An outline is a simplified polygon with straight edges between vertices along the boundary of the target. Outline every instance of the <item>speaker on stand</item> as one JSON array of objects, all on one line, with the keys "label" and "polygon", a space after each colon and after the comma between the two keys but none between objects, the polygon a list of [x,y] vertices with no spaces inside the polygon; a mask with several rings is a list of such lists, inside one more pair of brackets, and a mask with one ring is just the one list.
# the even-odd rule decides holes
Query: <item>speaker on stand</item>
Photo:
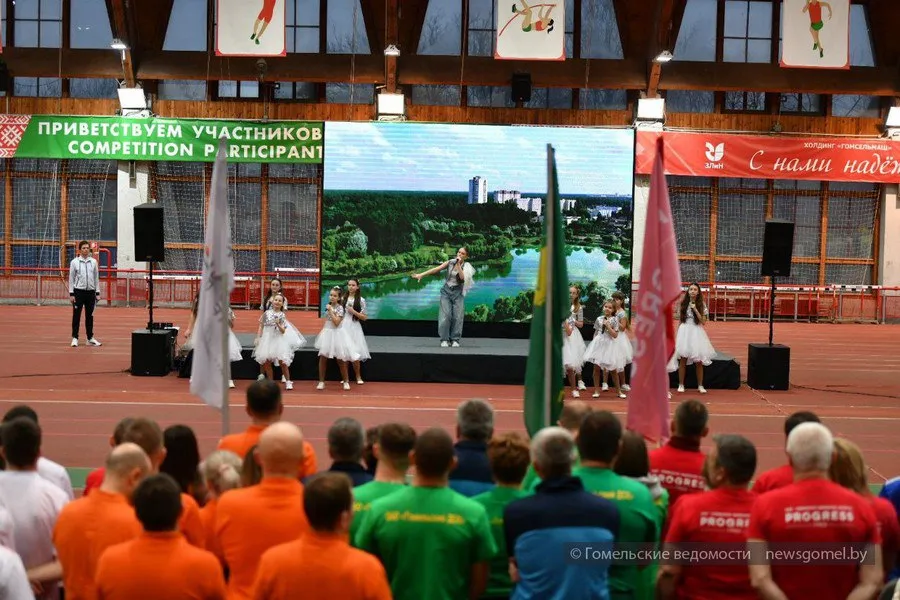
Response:
[{"label": "speaker on stand", "polygon": [[153,267],[155,262],[164,262],[164,213],[162,205],[155,203],[144,203],[134,207],[134,226],[135,260],[149,262],[148,299],[149,319],[146,329],[137,330],[132,333],[132,352],[131,371],[132,375],[149,375],[164,376],[172,370],[174,363],[174,337],[171,329],[156,327],[153,317],[154,290]]},{"label": "speaker on stand", "polygon": [[532,81],[530,73],[514,73],[511,82],[511,98],[514,103],[526,103],[530,102],[532,93]]},{"label": "speaker on stand", "polygon": [[776,296],[776,277],[789,277],[791,268],[794,231],[794,222],[780,220],[766,220],[761,275],[770,277],[771,287],[769,306],[769,344],[751,343],[748,348],[748,386],[754,389],[788,390],[790,373],[790,350],[788,346],[773,343],[774,335],[774,311]]}]

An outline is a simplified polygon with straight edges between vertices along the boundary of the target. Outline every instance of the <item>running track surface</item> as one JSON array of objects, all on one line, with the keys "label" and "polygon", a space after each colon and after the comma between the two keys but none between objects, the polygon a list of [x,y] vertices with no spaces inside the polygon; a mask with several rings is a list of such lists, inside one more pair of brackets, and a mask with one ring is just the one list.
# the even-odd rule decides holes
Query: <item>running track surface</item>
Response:
[{"label": "running track surface", "polygon": [[[82,321],[81,346],[70,348],[71,309],[64,306],[0,306],[0,322],[7,339],[0,362],[0,412],[20,403],[28,403],[38,411],[44,433],[43,454],[71,469],[76,488],[87,469],[101,465],[109,449],[108,440],[116,423],[125,416],[145,416],[158,420],[162,428],[179,422],[191,426],[197,434],[203,456],[214,450],[222,430],[220,413],[189,393],[188,381],[173,374],[166,377],[132,377],[129,373],[131,331],[146,326],[147,310],[101,307],[95,311],[95,332],[103,347],[85,347]],[[711,433],[740,433],[755,442],[760,457],[757,473],[783,463],[783,419],[796,410],[815,410],[836,435],[848,437],[861,446],[870,468],[870,483],[877,484],[900,473],[900,446],[896,442],[900,419],[900,328],[882,325],[776,324],[775,341],[792,347],[791,390],[786,392],[758,392],[744,386],[739,390],[710,390],[707,395],[673,394],[672,405],[687,398],[701,398],[709,406]],[[329,465],[326,436],[329,425],[340,416],[354,416],[367,427],[391,420],[405,421],[419,430],[439,425],[454,433],[456,406],[462,399],[477,397],[489,400],[496,409],[495,423],[497,431],[522,430],[522,386],[485,385],[368,383],[345,392],[331,380],[324,391],[316,391],[313,373],[294,374],[294,390],[284,392],[285,417],[301,426],[305,436],[316,448],[321,469]],[[714,322],[707,327],[715,348],[738,358],[746,381],[747,343],[767,341],[767,323]],[[248,421],[243,409],[245,391],[250,381],[239,381],[230,394],[231,432],[243,429]],[[291,312],[289,316],[304,334],[315,334],[322,325],[313,312]],[[599,400],[583,398],[624,418],[626,403],[607,391]],[[186,325],[188,312],[176,309],[154,309],[154,320]],[[259,312],[237,310],[236,331],[254,332]]]}]

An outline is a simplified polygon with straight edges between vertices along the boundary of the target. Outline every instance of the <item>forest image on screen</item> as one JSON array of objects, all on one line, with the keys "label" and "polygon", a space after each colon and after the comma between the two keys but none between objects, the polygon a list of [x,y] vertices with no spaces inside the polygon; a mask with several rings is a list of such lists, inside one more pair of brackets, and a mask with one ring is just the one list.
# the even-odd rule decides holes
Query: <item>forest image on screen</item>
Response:
[{"label": "forest image on screen", "polygon": [[349,277],[358,277],[370,319],[401,320],[436,320],[445,271],[418,281],[410,275],[430,269],[453,257],[462,245],[468,249],[470,264],[476,269],[474,284],[465,297],[466,320],[486,322],[524,322],[530,319],[537,278],[543,207],[547,194],[547,143],[555,147],[570,282],[581,287],[586,320],[599,315],[601,302],[617,289],[630,296],[631,284],[633,174],[633,134],[632,130],[378,122],[327,122],[325,128],[325,165],[322,228],[322,309],[332,286],[345,287]]}]

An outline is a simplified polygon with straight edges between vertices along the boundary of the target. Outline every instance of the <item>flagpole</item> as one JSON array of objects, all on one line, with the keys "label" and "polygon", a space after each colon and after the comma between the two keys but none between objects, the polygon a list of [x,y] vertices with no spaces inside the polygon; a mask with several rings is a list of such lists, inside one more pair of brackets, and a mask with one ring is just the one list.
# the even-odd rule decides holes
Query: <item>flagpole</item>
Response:
[{"label": "flagpole", "polygon": [[[554,217],[554,203],[558,202],[555,196],[553,183],[554,151],[552,145],[547,144],[547,162],[548,184],[547,205],[545,209],[545,228],[547,232],[547,237],[544,250],[546,254],[545,267],[546,298],[545,317],[545,339],[552,335],[554,309],[553,302],[555,286],[554,281],[553,255],[555,226]],[[553,343],[549,343],[545,345],[544,360],[544,397],[543,402],[545,426],[552,426],[551,419],[551,403],[557,401],[552,396],[553,385],[553,371],[552,367]]]},{"label": "flagpole", "polygon": [[223,306],[221,324],[222,331],[221,340],[221,345],[222,367],[221,371],[222,385],[222,400],[221,405],[222,427],[222,437],[229,435],[229,393],[230,367],[229,335],[230,331],[230,300],[228,288],[228,283],[223,276],[219,282],[220,306]]}]

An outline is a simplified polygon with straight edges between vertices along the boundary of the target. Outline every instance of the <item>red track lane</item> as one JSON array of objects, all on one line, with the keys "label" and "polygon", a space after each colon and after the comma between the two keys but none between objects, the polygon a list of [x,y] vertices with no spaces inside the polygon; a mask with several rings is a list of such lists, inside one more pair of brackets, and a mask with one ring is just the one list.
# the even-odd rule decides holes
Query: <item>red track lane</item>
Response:
[{"label": "red track lane", "polygon": [[[188,424],[196,431],[204,454],[213,450],[221,432],[220,414],[188,393],[188,381],[175,377],[130,377],[130,331],[145,326],[147,310],[100,307],[95,313],[95,333],[104,346],[69,348],[70,308],[54,306],[34,307],[0,306],[0,321],[7,340],[0,362],[0,412],[18,403],[29,403],[39,412],[45,435],[44,452],[48,457],[70,467],[100,466],[108,449],[108,439],[116,422],[126,416],[142,415],[158,420],[163,427],[176,423]],[[900,452],[895,439],[900,421],[900,358],[897,326],[776,324],[775,341],[789,345],[792,353],[791,377],[794,388],[787,392],[758,392],[743,386],[739,391],[713,390],[701,397],[711,410],[711,431],[746,434],[759,448],[759,472],[784,462],[782,420],[794,410],[816,410],[836,434],[852,438],[865,452],[873,484],[900,473]],[[295,374],[295,390],[285,393],[286,417],[299,424],[316,449],[323,469],[328,462],[325,440],[328,427],[338,416],[354,416],[367,427],[391,420],[404,420],[419,429],[439,425],[453,432],[455,407],[461,399],[478,397],[490,400],[497,410],[497,430],[522,430],[521,386],[480,385],[368,383],[345,392],[333,381],[323,393],[314,390],[313,373]],[[736,356],[746,379],[747,343],[768,341],[766,323],[720,322],[709,324],[710,337],[718,350]],[[230,394],[231,432],[246,426],[242,397],[250,382],[240,380]],[[304,333],[315,334],[321,325],[314,313],[292,312],[289,317]],[[254,332],[259,312],[237,310],[236,331]],[[186,325],[187,310],[155,309],[154,319]],[[595,405],[624,415],[626,404],[608,392]],[[671,404],[698,395],[675,393]]]}]

